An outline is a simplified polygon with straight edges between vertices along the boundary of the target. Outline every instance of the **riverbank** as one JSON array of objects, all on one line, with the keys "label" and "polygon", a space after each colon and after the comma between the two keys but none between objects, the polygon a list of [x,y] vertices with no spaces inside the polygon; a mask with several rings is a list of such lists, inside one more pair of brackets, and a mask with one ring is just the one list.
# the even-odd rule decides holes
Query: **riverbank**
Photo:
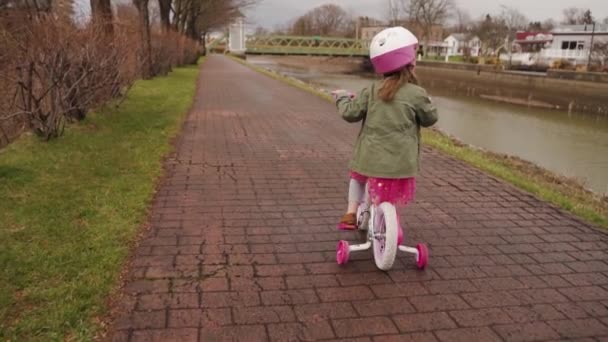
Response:
[{"label": "riverbank", "polygon": [[62,137],[47,143],[30,136],[24,136],[0,152],[0,290],[0,341],[90,341],[100,327],[96,318],[105,313],[108,296],[117,283],[131,243],[146,220],[148,207],[161,172],[161,160],[169,150],[193,98],[198,70],[197,66],[176,69],[168,76],[146,81],[138,81],[118,108],[108,107],[90,115],[84,122],[69,126]]},{"label": "riverbank", "polygon": [[[589,222],[608,228],[608,198],[594,193],[588,190],[575,180],[560,176],[552,172],[520,159],[486,151],[463,144],[441,132],[436,130],[425,130],[423,135],[424,143],[451,156],[464,161],[481,170],[507,182],[536,196],[545,201],[553,204],[584,219]],[[331,97],[327,92],[314,87],[304,82],[264,68],[250,64],[241,60],[237,61],[271,77],[282,80],[289,84],[318,95],[330,101]]]}]

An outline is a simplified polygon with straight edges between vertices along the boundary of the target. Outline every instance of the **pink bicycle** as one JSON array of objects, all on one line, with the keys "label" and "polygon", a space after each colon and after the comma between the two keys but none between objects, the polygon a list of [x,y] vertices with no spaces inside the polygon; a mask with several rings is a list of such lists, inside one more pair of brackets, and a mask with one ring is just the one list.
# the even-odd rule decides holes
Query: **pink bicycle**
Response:
[{"label": "pink bicycle", "polygon": [[380,270],[387,271],[392,268],[398,250],[408,253],[414,254],[418,269],[423,269],[427,266],[429,255],[427,246],[422,243],[418,244],[415,248],[402,245],[404,236],[403,231],[399,224],[395,205],[388,202],[384,202],[377,205],[371,203],[367,190],[365,200],[359,206],[357,212],[357,226],[360,231],[366,232],[367,240],[364,244],[350,245],[346,240],[338,241],[336,257],[338,265],[345,265],[348,261],[351,252],[363,251],[372,248],[376,265]]}]

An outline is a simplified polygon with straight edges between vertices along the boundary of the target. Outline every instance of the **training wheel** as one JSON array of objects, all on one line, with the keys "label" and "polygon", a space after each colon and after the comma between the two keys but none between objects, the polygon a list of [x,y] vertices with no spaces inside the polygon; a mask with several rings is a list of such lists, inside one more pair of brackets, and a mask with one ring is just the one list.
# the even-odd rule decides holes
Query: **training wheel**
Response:
[{"label": "training wheel", "polygon": [[342,240],[338,242],[338,243],[336,251],[336,260],[339,265],[344,265],[348,263],[349,257],[349,245],[347,241]]},{"label": "training wheel", "polygon": [[418,251],[417,262],[417,266],[419,269],[423,269],[427,266],[429,254],[427,246],[424,244],[418,244],[416,247]]}]

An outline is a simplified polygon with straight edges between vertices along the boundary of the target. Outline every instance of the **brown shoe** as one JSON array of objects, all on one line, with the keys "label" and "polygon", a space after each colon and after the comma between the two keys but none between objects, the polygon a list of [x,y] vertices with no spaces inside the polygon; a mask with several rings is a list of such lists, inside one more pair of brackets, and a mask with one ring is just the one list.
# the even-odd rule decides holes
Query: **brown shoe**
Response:
[{"label": "brown shoe", "polygon": [[339,230],[356,230],[357,228],[357,221],[356,214],[354,213],[348,213],[343,216],[337,226]]}]

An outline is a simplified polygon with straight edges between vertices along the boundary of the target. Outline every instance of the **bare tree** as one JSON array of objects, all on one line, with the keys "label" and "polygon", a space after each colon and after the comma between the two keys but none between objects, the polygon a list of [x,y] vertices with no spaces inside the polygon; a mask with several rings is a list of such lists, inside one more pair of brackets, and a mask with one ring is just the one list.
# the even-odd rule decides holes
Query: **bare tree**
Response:
[{"label": "bare tree", "polygon": [[528,24],[528,20],[525,15],[515,8],[509,7],[503,5],[500,17],[507,26],[509,30],[513,32],[519,29],[525,29]]},{"label": "bare tree", "polygon": [[161,26],[165,32],[169,31],[171,28],[170,16],[171,12],[172,1],[170,0],[158,0],[159,9],[159,13],[161,24]]},{"label": "bare tree", "polygon": [[257,26],[254,33],[257,36],[261,36],[268,35],[269,33],[268,29],[262,26]]},{"label": "bare tree", "polygon": [[606,66],[606,62],[608,59],[608,42],[604,42],[600,41],[601,42],[595,42],[593,48],[592,56],[591,56],[593,61],[600,64],[605,67]]},{"label": "bare tree", "polygon": [[451,11],[455,6],[453,0],[411,0],[407,1],[401,0],[404,5],[403,9],[410,20],[415,21],[421,28],[423,37],[422,38],[425,43],[424,48],[426,51],[432,32],[434,25],[443,25],[450,16]]},{"label": "bare tree", "polygon": [[577,24],[581,21],[583,10],[579,8],[575,7],[570,7],[563,10],[563,18],[562,23],[565,24],[572,25]]},{"label": "bare tree", "polygon": [[608,24],[608,17],[604,18],[603,22],[604,24]]},{"label": "bare tree", "polygon": [[550,18],[542,22],[542,29],[546,31],[551,31],[557,25],[555,21],[554,20]]},{"label": "bare tree", "polygon": [[105,33],[111,36],[114,30],[113,27],[113,15],[111,1],[109,0],[90,0],[91,11],[91,15],[94,20],[99,21],[103,25]]},{"label": "bare tree", "polygon": [[326,4],[313,9],[302,16],[296,19],[292,26],[291,34],[302,35],[340,36],[351,35],[354,33],[354,22],[345,10],[339,6],[332,4]]},{"label": "bare tree", "polygon": [[329,35],[333,35],[339,32],[343,29],[347,19],[347,15],[346,11],[339,6],[332,4],[328,4],[316,8],[312,11],[312,15],[314,20],[314,23],[320,35],[328,36]]},{"label": "bare tree", "polygon": [[[517,30],[521,29],[525,29],[528,25],[528,20],[525,15],[515,8],[509,7],[503,5],[500,17],[501,21],[503,22],[507,29],[505,37],[505,47],[509,48],[508,49],[509,55],[510,57],[513,49],[513,44],[514,36]],[[509,59],[509,64],[511,64],[511,56]]]},{"label": "bare tree", "polygon": [[583,14],[582,23],[585,24],[589,25],[594,23],[594,18],[591,12],[591,10],[587,9]]},{"label": "bare tree", "polygon": [[572,25],[583,24],[590,24],[594,22],[594,19],[592,15],[591,10],[587,9],[579,8],[575,7],[571,7],[563,10],[563,17],[562,24]]},{"label": "bare tree", "polygon": [[401,1],[397,0],[386,0],[387,2],[386,14],[386,18],[388,22],[391,26],[398,22],[400,18],[402,12],[401,7]]},{"label": "bare tree", "polygon": [[139,17],[139,24],[142,44],[143,46],[141,59],[142,65],[142,75],[144,79],[148,79],[154,76],[153,74],[151,33],[150,31],[149,14],[149,0],[133,0],[133,2],[138,11]]},{"label": "bare tree", "polygon": [[487,56],[498,52],[498,50],[505,44],[505,37],[508,33],[509,29],[501,17],[494,18],[488,14],[484,19],[480,21],[474,32],[480,39],[482,43],[482,54]]},{"label": "bare tree", "polygon": [[456,20],[456,30],[459,32],[464,32],[468,31],[470,26],[472,22],[471,18],[468,12],[465,10],[461,8],[457,8],[455,12]]},{"label": "bare tree", "polygon": [[291,34],[303,36],[307,36],[315,34],[314,20],[313,20],[311,15],[307,14],[300,17],[296,19],[292,26],[290,30]]}]

